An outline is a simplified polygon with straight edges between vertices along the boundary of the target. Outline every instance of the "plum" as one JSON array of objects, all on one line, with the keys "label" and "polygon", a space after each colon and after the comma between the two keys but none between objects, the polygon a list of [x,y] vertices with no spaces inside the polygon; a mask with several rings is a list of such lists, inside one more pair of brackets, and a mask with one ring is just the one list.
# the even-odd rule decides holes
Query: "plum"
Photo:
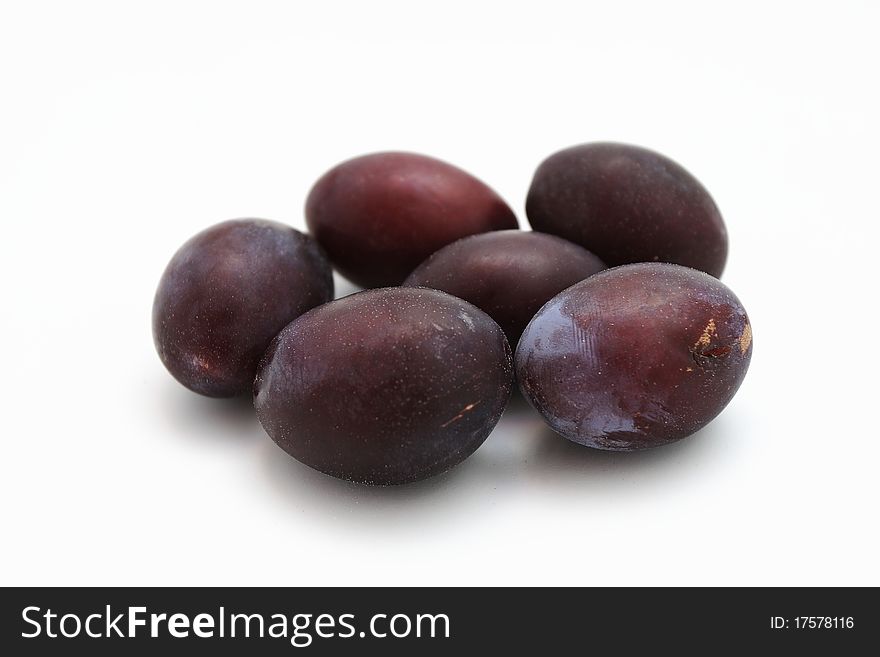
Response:
[{"label": "plum", "polygon": [[684,265],[720,277],[726,261],[728,244],[726,228],[717,206],[705,188],[684,168],[661,154],[636,146],[614,143],[591,143],[562,150],[546,159],[537,169],[527,197],[526,211],[529,222],[535,230],[555,234],[587,248],[610,266],[641,262],[663,262]]},{"label": "plum", "polygon": [[534,232],[507,230],[466,237],[447,246],[435,253],[408,277],[404,285],[439,289],[469,301],[489,314],[504,330],[511,345],[516,345],[524,328],[541,306],[562,290],[605,268],[604,263],[582,247],[555,236]]},{"label": "plum", "polygon": [[272,343],[262,363],[254,385],[255,404],[260,422],[271,438],[290,455],[314,469],[345,480],[376,485],[400,484],[420,480],[445,471],[462,461],[481,445],[498,421],[511,392],[512,368],[510,348],[501,329],[489,316],[471,304],[440,291],[416,288],[383,288],[356,293],[309,311],[286,327]]},{"label": "plum", "polygon": [[752,354],[752,330],[747,314],[737,297],[719,280],[703,272],[671,264],[645,263],[616,267],[597,274],[565,290],[548,302],[528,325],[516,350],[516,369],[521,391],[556,432],[577,443],[606,450],[633,450],[663,445],[689,436],[707,424],[726,407],[744,379]]},{"label": "plum", "polygon": [[332,269],[323,252],[311,237],[280,223],[256,219],[238,219],[217,224],[195,235],[176,252],[162,276],[154,300],[152,318],[154,341],[163,364],[178,381],[195,392],[211,397],[231,397],[251,392],[258,364],[269,343],[284,326],[304,312],[331,299],[333,295]]},{"label": "plum", "polygon": [[382,152],[358,157],[339,164],[321,177],[312,188],[306,203],[306,218],[309,229],[328,254],[335,268],[352,282],[363,287],[398,286],[415,267],[440,248],[464,236],[495,230],[518,228],[518,222],[512,210],[492,189],[465,171],[439,160],[418,154],[398,152]]}]

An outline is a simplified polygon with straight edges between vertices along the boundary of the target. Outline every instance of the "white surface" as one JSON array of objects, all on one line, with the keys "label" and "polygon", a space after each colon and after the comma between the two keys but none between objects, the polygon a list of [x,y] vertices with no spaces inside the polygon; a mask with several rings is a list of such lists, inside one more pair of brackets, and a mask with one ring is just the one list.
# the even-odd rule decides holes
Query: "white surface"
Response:
[{"label": "white surface", "polygon": [[[880,432],[877,426],[878,117],[879,5],[871,2],[718,4],[622,3],[426,3],[4,2],[0,14],[0,273],[2,277],[2,440],[0,584],[879,584],[877,515]],[[367,489],[331,480],[291,461],[264,435],[246,406],[197,397],[172,381],[153,352],[149,316],[155,285],[170,255],[191,233],[229,217],[261,216],[302,226],[302,204],[312,181],[338,160],[374,150],[409,149],[441,157],[468,169],[498,189],[524,221],[523,203],[533,170],[543,157],[569,144],[606,139],[644,144],[681,161],[711,190],[728,223],[732,250],[724,278],[748,307],[756,334],[752,368],[738,395],[719,419],[691,440],[649,453],[615,455],[582,450],[554,436],[520,403],[472,458],[444,477],[400,489]]]}]

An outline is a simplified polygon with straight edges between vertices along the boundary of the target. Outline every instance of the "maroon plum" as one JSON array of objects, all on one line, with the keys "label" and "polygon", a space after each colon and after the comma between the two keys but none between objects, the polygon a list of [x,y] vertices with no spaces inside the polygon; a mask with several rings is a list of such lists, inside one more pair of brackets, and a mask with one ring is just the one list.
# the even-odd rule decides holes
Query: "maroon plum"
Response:
[{"label": "maroon plum", "polygon": [[416,288],[386,288],[360,292],[321,306],[295,320],[280,333],[266,353],[254,385],[255,404],[260,422],[271,438],[295,459],[319,471],[345,480],[380,485],[408,483],[438,474],[461,462],[481,445],[496,424],[508,400],[512,384],[511,351],[501,329],[489,316],[469,303],[439,291]]},{"label": "maroon plum", "polygon": [[525,327],[541,306],[562,290],[604,269],[605,265],[595,256],[581,247],[558,237],[541,233],[507,230],[466,237],[436,252],[407,278],[405,285],[427,287],[442,290],[472,303],[490,315],[504,330],[511,345],[515,345]]},{"label": "maroon plum", "polygon": [[161,278],[154,301],[152,318],[154,341],[162,362],[178,381],[195,392],[212,397],[230,397],[250,392],[259,361],[269,343],[284,326],[304,312],[331,299],[333,295],[332,272],[328,261],[315,241],[305,234],[282,224],[258,219],[242,219],[223,222],[201,232],[185,243],[172,258]]},{"label": "maroon plum", "polygon": [[358,157],[339,164],[318,180],[309,194],[306,205],[306,218],[309,229],[328,254],[335,268],[349,280],[363,287],[398,286],[411,271],[435,251],[460,238],[477,233],[519,227],[516,217],[506,203],[484,183],[462,170],[437,159],[411,153],[385,152]]},{"label": "maroon plum", "polygon": [[645,263],[619,267],[601,272],[563,291],[544,306],[526,328],[516,351],[516,369],[522,392],[556,432],[577,443],[606,450],[636,450],[665,444],[687,437],[710,422],[730,402],[746,374],[752,353],[752,329],[746,313],[738,298],[720,281],[703,272],[671,264]]},{"label": "maroon plum", "polygon": [[637,146],[613,143],[591,143],[566,149],[547,158],[537,169],[527,197],[526,210],[530,224],[535,230],[555,234],[584,246],[610,266],[639,262],[667,262],[695,268],[719,278],[726,262],[728,243],[726,228],[717,206],[705,188],[689,172],[665,156]]}]

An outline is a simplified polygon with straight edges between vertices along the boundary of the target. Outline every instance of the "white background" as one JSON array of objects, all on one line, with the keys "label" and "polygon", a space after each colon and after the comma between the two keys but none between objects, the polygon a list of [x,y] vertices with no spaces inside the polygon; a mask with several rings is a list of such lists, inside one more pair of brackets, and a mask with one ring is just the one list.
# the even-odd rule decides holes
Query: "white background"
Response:
[{"label": "white background", "polygon": [[[0,233],[2,416],[0,584],[230,585],[429,584],[645,584],[878,585],[878,300],[880,59],[878,3],[464,3],[445,2],[2,2],[0,17]],[[201,398],[178,385],[158,362],[150,332],[151,301],[159,276],[176,247],[196,231],[228,217],[259,216],[303,226],[303,200],[314,179],[339,160],[374,150],[407,149],[438,156],[469,170],[499,190],[524,222],[523,202],[535,166],[554,150],[590,140],[620,140],[651,146],[684,164],[711,190],[727,221],[732,247],[725,278],[751,313],[755,338],[751,371],[729,409],[696,437],[673,446],[635,455],[584,450],[550,434],[531,410],[516,404],[476,455],[445,476],[406,488],[370,489],[328,479],[286,457],[262,432],[247,405]]]}]

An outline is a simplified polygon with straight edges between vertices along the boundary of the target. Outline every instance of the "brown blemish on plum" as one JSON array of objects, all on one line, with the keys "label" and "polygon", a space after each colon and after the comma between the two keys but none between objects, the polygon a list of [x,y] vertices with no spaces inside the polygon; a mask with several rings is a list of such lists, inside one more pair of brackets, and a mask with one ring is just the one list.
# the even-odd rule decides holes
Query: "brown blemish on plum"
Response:
[{"label": "brown blemish on plum", "polygon": [[691,353],[696,364],[701,367],[705,367],[708,362],[706,359],[711,359],[715,360],[727,357],[732,352],[732,346],[728,345],[724,345],[712,344],[714,338],[718,337],[716,324],[714,318],[710,319],[702,333],[691,349]]},{"label": "brown blemish on plum", "polygon": [[465,406],[456,416],[449,420],[445,423],[441,425],[441,428],[444,428],[457,421],[464,417],[465,414],[470,411],[478,405],[481,401],[476,401],[478,402],[471,403]]},{"label": "brown blemish on plum", "polygon": [[739,340],[741,355],[745,355],[751,344],[752,338],[752,331],[749,323],[746,323],[742,333]]},{"label": "brown blemish on plum", "polygon": [[731,347],[722,345],[706,351],[702,352],[702,356],[707,356],[713,358],[722,358],[727,356],[731,351]]},{"label": "brown blemish on plum", "polygon": [[695,344],[693,349],[704,349],[710,345],[712,336],[713,338],[717,333],[716,325],[714,319],[710,319],[707,325],[699,338]]},{"label": "brown blemish on plum", "polygon": [[206,358],[198,354],[192,354],[190,358],[191,363],[195,369],[203,371],[207,373],[213,372],[215,368],[213,367],[211,362]]}]

